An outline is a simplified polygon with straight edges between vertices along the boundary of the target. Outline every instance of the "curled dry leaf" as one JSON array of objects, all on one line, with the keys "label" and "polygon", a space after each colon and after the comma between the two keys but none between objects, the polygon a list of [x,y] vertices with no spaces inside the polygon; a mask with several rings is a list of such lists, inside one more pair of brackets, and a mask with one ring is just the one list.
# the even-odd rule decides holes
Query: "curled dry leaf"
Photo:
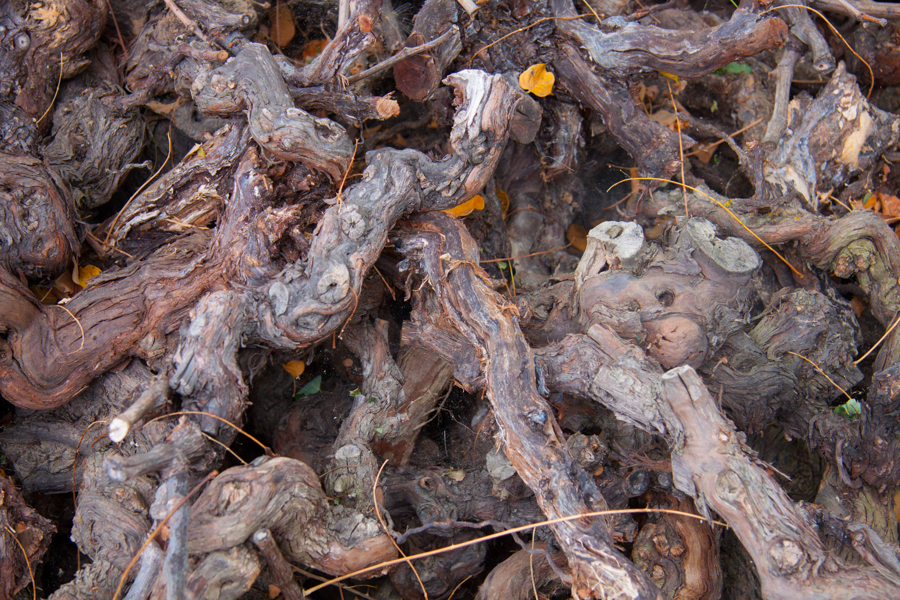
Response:
[{"label": "curled dry leaf", "polygon": [[460,204],[453,208],[442,211],[452,216],[459,217],[465,216],[476,210],[481,210],[485,207],[484,199],[481,195],[477,195],[469,200]]},{"label": "curled dry leaf", "polygon": [[400,113],[399,103],[388,95],[379,98],[376,102],[376,110],[379,116],[383,119],[394,117]]}]

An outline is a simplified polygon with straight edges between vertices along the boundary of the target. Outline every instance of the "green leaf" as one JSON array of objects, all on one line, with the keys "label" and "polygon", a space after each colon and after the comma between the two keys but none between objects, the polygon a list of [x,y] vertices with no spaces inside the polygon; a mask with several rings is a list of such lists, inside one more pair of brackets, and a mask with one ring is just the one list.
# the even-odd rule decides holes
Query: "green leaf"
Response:
[{"label": "green leaf", "polygon": [[718,107],[717,100],[714,100],[710,108],[710,112],[714,114],[715,113],[718,111]]},{"label": "green leaf", "polygon": [[373,428],[373,430],[375,433],[380,435],[383,434],[383,428],[381,427],[377,427]]},{"label": "green leaf", "polygon": [[741,63],[733,62],[713,72],[716,74],[748,74],[752,72],[752,68],[748,65]]},{"label": "green leaf", "polygon": [[506,262],[504,261],[502,261],[498,263],[498,267],[502,270],[505,270],[508,266]]},{"label": "green leaf", "polygon": [[834,408],[834,412],[839,415],[853,419],[861,415],[861,406],[860,402],[854,399],[850,399],[845,403]]},{"label": "green leaf", "polygon": [[321,391],[321,384],[322,378],[320,374],[310,381],[302,388],[295,393],[294,398],[298,399],[314,395]]},{"label": "green leaf", "polygon": [[362,395],[362,393],[359,388],[358,388],[349,392],[349,395],[352,397]]}]

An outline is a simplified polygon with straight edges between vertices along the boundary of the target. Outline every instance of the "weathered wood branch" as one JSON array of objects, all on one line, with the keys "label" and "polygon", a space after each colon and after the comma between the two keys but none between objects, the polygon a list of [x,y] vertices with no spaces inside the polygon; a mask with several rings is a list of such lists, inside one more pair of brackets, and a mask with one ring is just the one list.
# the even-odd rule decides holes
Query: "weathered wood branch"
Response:
[{"label": "weathered wood branch", "polygon": [[[697,31],[668,30],[656,27],[624,22],[621,18],[605,19],[599,27],[582,20],[556,20],[557,30],[580,46],[585,47],[593,62],[611,75],[621,77],[642,70],[656,70],[688,78],[700,77],[743,57],[752,56],[763,50],[779,47],[787,38],[787,28],[783,21],[763,14],[757,10],[742,7],[735,10],[730,20],[719,26]],[[554,14],[559,17],[572,17],[577,15],[572,0],[552,0],[551,4]]]},{"label": "weathered wood branch", "polygon": [[348,573],[395,557],[397,552],[387,535],[381,532],[377,522],[347,508],[336,506],[327,499],[319,484],[318,477],[307,465],[292,458],[260,459],[255,465],[229,469],[215,478],[192,506],[188,545],[191,554],[225,551],[242,544],[261,528],[269,529],[287,560],[301,563],[334,575]]},{"label": "weathered wood branch", "polygon": [[[746,227],[767,243],[774,246],[791,242],[797,242],[799,256],[821,269],[843,279],[855,278],[867,295],[873,315],[887,328],[900,311],[900,290],[895,273],[900,272],[900,240],[884,219],[870,211],[854,211],[838,219],[819,216],[792,202],[776,209],[767,215],[760,215],[754,211],[733,211]],[[730,200],[706,188],[700,188],[721,204],[716,204],[707,197],[691,193],[687,194],[690,214],[711,220],[723,232],[743,239],[758,249],[762,248],[757,239],[720,205],[730,202],[735,206],[740,206],[741,199]],[[660,211],[678,211],[682,201],[682,192],[664,192],[655,194],[641,209],[656,214]],[[891,335],[879,352],[875,369],[880,370],[894,362],[900,350],[897,346],[897,335]]]},{"label": "weathered wood branch", "polygon": [[10,478],[0,475],[0,553],[4,558],[0,563],[0,597],[11,598],[20,590],[31,584],[36,566],[49,546],[55,527],[26,503]]},{"label": "weathered wood branch", "polygon": [[59,275],[66,267],[77,250],[77,242],[72,223],[74,216],[74,207],[69,189],[55,171],[49,168],[40,159],[29,156],[0,153],[0,239],[0,268],[23,277],[34,279],[51,279]]},{"label": "weathered wood branch", "polygon": [[[414,219],[412,229],[401,229],[402,251],[418,262],[438,296],[442,308],[451,321],[478,350],[486,376],[486,387],[501,433],[505,452],[521,477],[535,493],[540,507],[549,518],[577,515],[606,505],[599,491],[589,478],[578,473],[550,408],[537,392],[532,353],[513,319],[514,310],[485,284],[486,274],[477,266],[478,252],[473,240],[458,221],[443,215],[434,214]],[[607,523],[595,517],[555,524],[551,527],[568,558],[572,574],[572,593],[575,598],[658,598],[659,592],[649,579],[613,547]]]},{"label": "weathered wood branch", "polygon": [[[480,191],[493,173],[507,139],[513,134],[523,141],[532,139],[537,127],[534,102],[502,76],[491,76],[475,71],[463,71],[447,79],[457,92],[457,114],[450,141],[453,154],[436,161],[415,150],[383,150],[368,154],[370,164],[361,183],[352,186],[320,219],[306,258],[286,268],[266,285],[251,293],[221,292],[207,295],[194,311],[193,321],[182,330],[182,342],[175,357],[175,372],[169,384],[190,399],[190,405],[234,418],[242,412],[240,404],[246,394],[233,362],[234,351],[222,352],[223,347],[238,349],[238,344],[256,340],[271,348],[299,349],[340,330],[357,307],[364,274],[376,260],[387,239],[387,232],[401,216],[415,210],[448,208],[465,201]],[[208,419],[203,428],[217,430],[217,425]],[[206,372],[203,365],[225,365]]]},{"label": "weathered wood branch", "polygon": [[249,129],[252,139],[281,159],[299,161],[313,169],[322,169],[334,180],[339,181],[346,170],[352,157],[353,147],[343,128],[331,120],[315,117],[295,107],[286,83],[274,59],[265,46],[251,43],[244,46],[236,56],[217,69],[200,74],[192,86],[192,96],[200,110],[209,114],[229,116],[244,110],[248,112]]},{"label": "weathered wood branch", "polygon": [[665,397],[678,420],[671,428],[684,427],[684,444],[673,449],[673,467],[679,487],[695,495],[701,508],[708,507],[723,517],[734,531],[754,560],[765,597],[773,599],[824,598],[885,598],[898,596],[900,587],[873,568],[861,569],[848,567],[828,554],[806,516],[762,467],[754,462],[739,433],[721,415],[712,396],[691,367],[679,367],[663,375],[662,380]]}]

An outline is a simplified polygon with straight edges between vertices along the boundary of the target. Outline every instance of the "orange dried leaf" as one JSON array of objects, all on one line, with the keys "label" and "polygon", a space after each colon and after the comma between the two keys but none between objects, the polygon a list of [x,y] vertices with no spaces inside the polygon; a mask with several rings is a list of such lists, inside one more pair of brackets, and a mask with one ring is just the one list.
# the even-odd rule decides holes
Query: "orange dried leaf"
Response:
[{"label": "orange dried leaf", "polygon": [[898,521],[900,521],[900,489],[893,496],[893,505],[894,511],[897,517]]},{"label": "orange dried leaf", "polygon": [[268,596],[270,600],[273,600],[281,595],[281,589],[275,585],[269,583],[268,590]]},{"label": "orange dried leaf", "polygon": [[896,217],[900,216],[900,199],[896,196],[883,194],[879,193],[878,195],[882,206],[882,213],[887,217]]},{"label": "orange dried leaf", "polygon": [[572,223],[567,229],[566,234],[567,241],[575,248],[582,252],[586,251],[586,246],[587,230],[582,226],[576,223]]},{"label": "orange dried leaf", "polygon": [[328,40],[315,40],[306,44],[303,50],[301,57],[305,65],[311,62],[324,50],[328,43]]},{"label": "orange dried leaf", "polygon": [[296,29],[292,13],[288,8],[277,3],[275,7],[271,10],[269,14],[271,25],[271,35],[272,39],[280,48],[284,49],[292,40],[296,33]]},{"label": "orange dried leaf", "polygon": [[74,275],[74,269],[71,271],[64,271],[54,282],[52,288],[59,298],[70,297],[80,291],[81,287],[75,280]]},{"label": "orange dried leaf", "polygon": [[305,367],[305,362],[301,360],[295,360],[286,362],[282,365],[285,371],[287,371],[292,377],[296,378],[303,374]]},{"label": "orange dried leaf", "polygon": [[719,146],[718,144],[711,144],[700,143],[694,152],[699,160],[704,164],[708,164],[714,155]]},{"label": "orange dried leaf", "polygon": [[555,76],[552,72],[546,71],[546,64],[541,63],[530,66],[519,75],[519,83],[522,89],[539,97],[546,97],[552,93],[553,84],[555,83]]},{"label": "orange dried leaf", "polygon": [[476,195],[469,200],[460,204],[453,208],[442,211],[456,217],[462,217],[468,215],[475,210],[482,210],[485,206],[483,197],[480,195]]}]

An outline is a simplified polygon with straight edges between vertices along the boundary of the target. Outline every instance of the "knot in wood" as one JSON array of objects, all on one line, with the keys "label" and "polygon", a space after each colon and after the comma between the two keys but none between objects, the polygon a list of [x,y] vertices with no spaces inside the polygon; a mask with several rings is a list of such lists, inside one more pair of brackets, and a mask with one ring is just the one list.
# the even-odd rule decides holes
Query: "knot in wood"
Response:
[{"label": "knot in wood", "polygon": [[531,429],[535,431],[543,431],[544,424],[546,425],[548,417],[547,412],[541,408],[529,410],[526,414]]},{"label": "knot in wood", "polygon": [[264,107],[259,111],[258,116],[257,123],[264,131],[269,132],[273,131],[275,123],[274,120],[274,116],[271,110]]},{"label": "knot in wood", "polygon": [[737,502],[740,497],[746,493],[745,485],[738,474],[732,470],[728,469],[719,473],[716,479],[715,489],[718,495],[724,500],[733,503]]},{"label": "knot in wood", "polygon": [[793,540],[783,539],[779,539],[774,542],[769,551],[769,554],[774,567],[780,575],[787,575],[796,572],[800,566],[804,561],[805,553],[800,545]]},{"label": "knot in wood", "polygon": [[329,303],[335,303],[342,299],[348,294],[350,286],[350,274],[346,265],[342,263],[332,263],[325,271],[318,281],[316,290],[320,300]]},{"label": "knot in wood", "polygon": [[327,118],[314,118],[314,129],[316,134],[324,141],[330,143],[335,143],[346,134],[346,132],[343,127]]},{"label": "knot in wood", "polygon": [[365,219],[360,213],[357,207],[350,205],[341,214],[342,221],[341,226],[342,229],[352,241],[356,241],[364,236],[367,226]]},{"label": "knot in wood", "polygon": [[142,338],[138,344],[138,350],[136,354],[145,359],[152,359],[161,356],[165,350],[165,339],[163,335],[154,328]]},{"label": "knot in wood", "polygon": [[280,316],[286,312],[289,299],[289,291],[286,285],[280,281],[276,281],[269,286],[268,295],[275,317]]}]

